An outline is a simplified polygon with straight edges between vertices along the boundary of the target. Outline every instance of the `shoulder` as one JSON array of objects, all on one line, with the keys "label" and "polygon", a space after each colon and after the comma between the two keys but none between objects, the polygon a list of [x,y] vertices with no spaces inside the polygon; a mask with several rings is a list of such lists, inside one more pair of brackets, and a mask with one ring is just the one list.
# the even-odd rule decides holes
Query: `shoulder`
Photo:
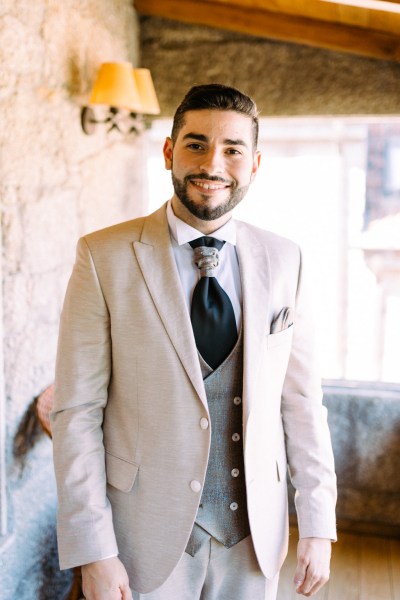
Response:
[{"label": "shoulder", "polygon": [[238,236],[241,240],[245,240],[253,244],[260,244],[269,252],[279,252],[284,251],[298,256],[300,252],[300,249],[297,243],[289,239],[267,230],[258,227],[242,221],[236,221],[236,224]]},{"label": "shoulder", "polygon": [[105,248],[115,248],[122,245],[131,244],[142,239],[144,230],[160,232],[162,230],[167,230],[166,210],[165,205],[149,215],[141,217],[110,226],[105,228],[88,234],[81,238],[91,249],[100,247]]},{"label": "shoulder", "polygon": [[99,243],[117,242],[119,240],[125,240],[134,241],[140,238],[140,235],[143,228],[145,217],[141,217],[110,226],[87,234],[83,238],[89,246],[96,245]]}]

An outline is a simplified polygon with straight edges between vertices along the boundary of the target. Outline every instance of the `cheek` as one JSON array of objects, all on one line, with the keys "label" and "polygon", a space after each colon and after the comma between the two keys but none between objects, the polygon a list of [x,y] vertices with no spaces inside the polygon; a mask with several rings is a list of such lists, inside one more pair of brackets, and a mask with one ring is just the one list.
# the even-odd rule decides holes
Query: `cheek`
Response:
[{"label": "cheek", "polygon": [[239,183],[243,185],[248,185],[250,181],[251,182],[254,177],[254,174],[252,168],[248,165],[244,166],[244,165],[237,168],[233,171],[232,170],[232,174]]},{"label": "cheek", "polygon": [[187,175],[191,175],[199,173],[199,167],[192,160],[191,164],[179,162],[178,161],[173,163],[172,169],[173,173],[178,179],[183,180]]}]

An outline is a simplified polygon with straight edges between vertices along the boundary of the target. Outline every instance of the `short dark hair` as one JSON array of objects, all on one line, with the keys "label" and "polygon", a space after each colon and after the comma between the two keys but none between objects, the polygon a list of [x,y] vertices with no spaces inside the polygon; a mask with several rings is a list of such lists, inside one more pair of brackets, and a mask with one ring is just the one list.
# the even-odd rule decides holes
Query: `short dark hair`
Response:
[{"label": "short dark hair", "polygon": [[185,122],[185,113],[189,111],[202,110],[208,109],[225,111],[230,110],[246,115],[251,118],[252,122],[253,142],[255,150],[257,148],[259,123],[258,118],[258,110],[254,101],[248,96],[236,89],[222,84],[206,84],[192,87],[188,92],[177,109],[174,116],[171,137],[174,143]]}]

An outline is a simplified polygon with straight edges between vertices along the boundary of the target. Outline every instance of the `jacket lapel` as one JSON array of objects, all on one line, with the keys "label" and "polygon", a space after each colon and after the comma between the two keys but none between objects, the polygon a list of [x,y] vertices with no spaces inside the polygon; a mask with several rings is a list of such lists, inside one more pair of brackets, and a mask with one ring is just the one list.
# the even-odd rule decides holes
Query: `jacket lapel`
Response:
[{"label": "jacket lapel", "polygon": [[243,420],[246,425],[251,409],[251,400],[254,396],[253,389],[257,380],[262,355],[261,350],[267,332],[268,318],[271,300],[270,296],[271,278],[269,258],[267,250],[249,230],[245,223],[237,222],[237,249],[240,269],[243,299],[244,360],[243,365]]},{"label": "jacket lapel", "polygon": [[172,249],[166,215],[166,207],[165,205],[145,219],[141,239],[133,244],[135,253],[144,279],[161,320],[179,358],[203,404],[207,406],[205,391],[190,319]]}]

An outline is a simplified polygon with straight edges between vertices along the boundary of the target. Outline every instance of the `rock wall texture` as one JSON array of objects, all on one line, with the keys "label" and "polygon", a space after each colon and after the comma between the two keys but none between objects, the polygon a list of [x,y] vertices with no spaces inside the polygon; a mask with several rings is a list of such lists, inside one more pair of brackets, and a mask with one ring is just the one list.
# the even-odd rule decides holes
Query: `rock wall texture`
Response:
[{"label": "rock wall texture", "polygon": [[[400,537],[400,512],[399,508],[400,482],[397,472],[400,459],[400,394],[397,386],[393,385],[341,383],[331,381],[324,384],[324,403],[328,410],[328,421],[330,429],[335,460],[338,487],[337,520],[339,529],[355,532]],[[293,488],[289,484],[291,512],[294,516]]]},{"label": "rock wall texture", "polygon": [[[26,447],[27,455],[16,454],[14,442],[33,400],[52,380],[60,308],[73,260],[77,238],[85,232],[142,214],[146,203],[143,178],[143,139],[99,132],[87,137],[80,128],[80,106],[86,99],[99,65],[105,61],[128,60],[138,66],[138,26],[131,0],[68,0],[61,2],[46,0],[2,0],[0,7],[0,198],[1,202],[3,330],[6,432],[5,439],[7,469],[6,491],[8,502],[3,496],[1,514],[8,522],[6,535],[0,536],[0,599],[5,600],[17,597],[21,600],[61,598],[60,587],[68,581],[68,575],[57,576],[53,587],[46,585],[51,573],[56,571],[54,528],[55,496],[51,462],[51,442],[43,438],[33,450]],[[29,438],[31,432],[29,428],[21,434]],[[4,482],[4,468],[0,480]]]},{"label": "rock wall texture", "polygon": [[356,531],[400,536],[400,512],[399,508],[400,482],[398,475],[398,466],[400,462],[400,395],[397,385],[384,389],[378,384],[370,384],[366,386],[341,386],[333,383],[325,386],[325,404],[327,405],[338,479],[338,499],[337,516],[339,526]]},{"label": "rock wall texture", "polygon": [[322,50],[296,44],[283,43],[212,28],[190,25],[153,17],[141,17],[141,49],[143,66],[151,68],[155,83],[160,91],[159,98],[164,115],[172,115],[177,104],[190,86],[206,82],[218,82],[238,87],[254,97],[263,116],[310,115],[398,114],[400,110],[400,64],[396,63],[356,57],[348,54]]}]

